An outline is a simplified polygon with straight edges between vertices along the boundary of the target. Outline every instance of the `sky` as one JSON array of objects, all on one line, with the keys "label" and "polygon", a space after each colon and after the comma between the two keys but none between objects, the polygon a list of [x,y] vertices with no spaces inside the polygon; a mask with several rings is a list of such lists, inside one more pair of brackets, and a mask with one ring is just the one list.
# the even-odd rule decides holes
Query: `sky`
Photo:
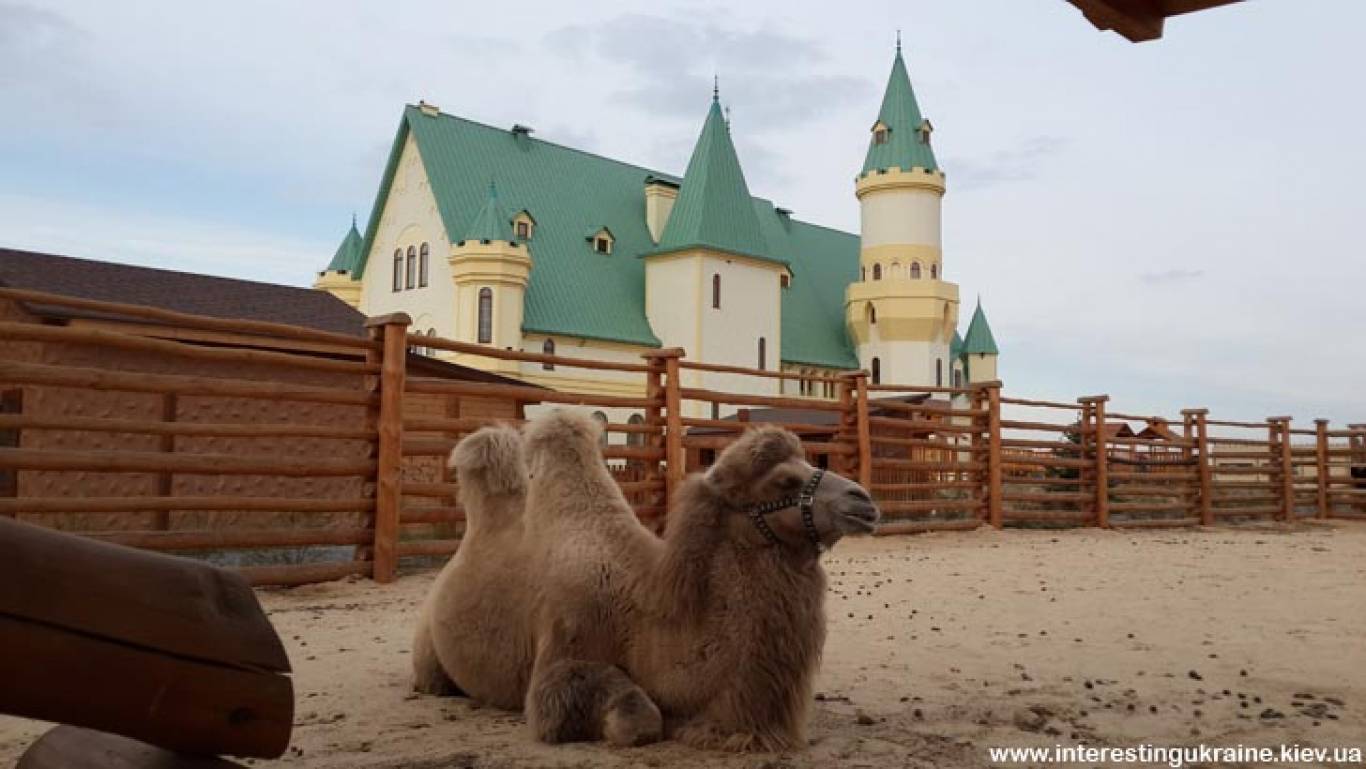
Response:
[{"label": "sky", "polygon": [[366,220],[403,105],[424,99],[451,113],[498,126],[531,125],[538,137],[681,175],[704,117],[716,75],[750,189],[803,219],[856,232],[859,216],[853,188],[890,67],[897,28],[922,110],[934,123],[936,153],[949,181],[944,207],[944,276],[960,285],[964,327],[979,295],[1002,351],[1000,373],[1011,395],[1055,399],[1107,392],[1113,410],[1149,415],[1203,405],[1222,418],[1366,421],[1366,290],[1366,148],[1365,50],[1366,4],[1357,0],[1256,0],[1170,20],[1163,40],[1137,45],[1094,29],[1064,0],[679,3],[540,2],[134,2],[0,0],[0,246],[308,286],[356,216]]}]

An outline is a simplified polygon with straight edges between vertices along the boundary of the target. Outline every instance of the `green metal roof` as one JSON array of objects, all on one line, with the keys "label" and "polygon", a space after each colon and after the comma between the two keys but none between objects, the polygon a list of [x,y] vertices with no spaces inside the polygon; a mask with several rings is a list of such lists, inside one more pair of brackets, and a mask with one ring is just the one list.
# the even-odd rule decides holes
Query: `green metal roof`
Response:
[{"label": "green metal roof", "polygon": [[771,257],[752,206],[749,192],[717,97],[715,95],[689,162],[678,198],[674,204],[656,253],[672,252],[688,248],[705,247],[786,263],[784,259]]},{"label": "green metal roof", "polygon": [[897,50],[877,121],[889,128],[888,140],[881,144],[875,143],[875,137],[871,137],[862,173],[895,167],[906,171],[917,167],[936,171],[938,167],[930,143],[921,141],[919,128],[925,121],[918,106],[898,43]]},{"label": "green metal roof", "polygon": [[950,348],[950,352],[951,358],[957,358],[961,355],[964,342],[960,333],[956,329]]},{"label": "green metal roof", "polygon": [[353,279],[359,279],[359,272],[364,263],[363,239],[357,229],[354,216],[349,230],[326,268],[329,271],[345,272],[352,275]]},{"label": "green metal roof", "polygon": [[[688,191],[677,176],[613,160],[446,114],[428,115],[411,105],[404,110],[366,231],[362,260],[369,253],[404,144],[410,134],[418,146],[449,240],[461,241],[488,204],[488,181],[496,180],[498,200],[504,211],[528,211],[538,223],[528,246],[533,265],[525,302],[523,331],[655,346],[660,344],[645,316],[645,255],[658,252],[646,226],[644,184],[651,177],[683,186],[666,229],[673,226]],[[736,180],[750,216],[731,211],[730,219],[754,223],[722,227],[708,201],[698,213],[703,235],[720,229],[727,237],[710,247],[731,251],[757,249],[753,256],[789,265],[795,277],[783,294],[781,361],[851,369],[859,366],[844,325],[844,288],[858,277],[858,236],[779,216],[771,201],[749,197],[736,162],[729,194],[733,194]],[[585,246],[585,232],[607,226],[614,238],[613,254],[605,256]],[[718,164],[709,159],[706,188],[721,180],[709,178]],[[723,145],[734,156],[728,135]]]},{"label": "green metal roof", "polygon": [[490,182],[485,203],[468,227],[460,240],[489,241],[499,240],[511,242],[513,239],[510,218],[499,203],[495,184]]},{"label": "green metal roof", "polygon": [[999,354],[998,348],[984,313],[979,299],[963,342],[962,352],[966,354]]}]

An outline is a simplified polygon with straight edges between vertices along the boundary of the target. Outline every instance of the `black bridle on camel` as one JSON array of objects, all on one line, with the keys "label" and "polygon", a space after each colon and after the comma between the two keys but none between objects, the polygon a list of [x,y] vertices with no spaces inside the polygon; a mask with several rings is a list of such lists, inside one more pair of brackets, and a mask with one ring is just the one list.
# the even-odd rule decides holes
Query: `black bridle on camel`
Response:
[{"label": "black bridle on camel", "polygon": [[804,529],[808,538],[818,553],[823,552],[825,548],[814,522],[813,512],[815,493],[825,473],[823,469],[816,469],[814,473],[803,486],[797,497],[787,497],[761,504],[746,511],[754,525],[765,538],[774,545],[781,545],[782,543],[765,519],[765,515],[793,506],[797,507],[801,515]]}]

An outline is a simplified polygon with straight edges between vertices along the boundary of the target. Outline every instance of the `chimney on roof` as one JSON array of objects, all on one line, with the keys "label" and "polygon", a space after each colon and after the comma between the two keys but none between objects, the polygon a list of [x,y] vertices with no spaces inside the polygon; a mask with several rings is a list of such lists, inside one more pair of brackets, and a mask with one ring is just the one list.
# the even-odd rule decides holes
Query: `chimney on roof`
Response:
[{"label": "chimney on roof", "polygon": [[439,107],[437,105],[429,103],[424,100],[420,100],[418,106],[421,112],[425,115],[435,117],[440,113]]},{"label": "chimney on roof", "polygon": [[775,212],[785,228],[790,228],[791,220],[792,210],[784,207],[775,207]]},{"label": "chimney on roof", "polygon": [[520,137],[529,137],[534,130],[534,129],[528,126],[520,124],[514,124],[511,130],[514,135]]},{"label": "chimney on roof", "polygon": [[676,182],[649,174],[645,180],[644,192],[645,196],[646,222],[653,241],[657,244],[660,240],[678,195],[679,186]]}]

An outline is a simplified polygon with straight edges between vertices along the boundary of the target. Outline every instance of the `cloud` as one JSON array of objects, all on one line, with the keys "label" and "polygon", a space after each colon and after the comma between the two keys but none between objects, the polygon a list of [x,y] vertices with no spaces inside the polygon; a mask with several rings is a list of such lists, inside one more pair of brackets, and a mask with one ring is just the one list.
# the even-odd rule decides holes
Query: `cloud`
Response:
[{"label": "cloud", "polygon": [[1197,270],[1174,268],[1166,270],[1141,273],[1138,278],[1143,283],[1151,285],[1168,285],[1189,282],[1202,278],[1205,274],[1205,270]]},{"label": "cloud", "polygon": [[625,72],[632,81],[611,93],[614,101],[653,115],[696,120],[702,115],[715,76],[719,77],[723,102],[745,121],[746,131],[757,133],[790,127],[866,97],[869,84],[859,78],[830,74],[816,69],[827,61],[827,54],[816,39],[794,36],[768,28],[728,29],[712,21],[705,22],[630,12],[597,25],[570,25],[547,33],[546,48],[578,61],[591,55]]},{"label": "cloud", "polygon": [[950,168],[955,188],[964,190],[979,189],[1003,183],[1032,180],[1036,177],[1042,161],[1063,151],[1068,144],[1067,138],[1051,135],[1034,135],[1019,141],[1015,146],[994,151],[982,158],[955,158],[945,161],[945,168]]}]

